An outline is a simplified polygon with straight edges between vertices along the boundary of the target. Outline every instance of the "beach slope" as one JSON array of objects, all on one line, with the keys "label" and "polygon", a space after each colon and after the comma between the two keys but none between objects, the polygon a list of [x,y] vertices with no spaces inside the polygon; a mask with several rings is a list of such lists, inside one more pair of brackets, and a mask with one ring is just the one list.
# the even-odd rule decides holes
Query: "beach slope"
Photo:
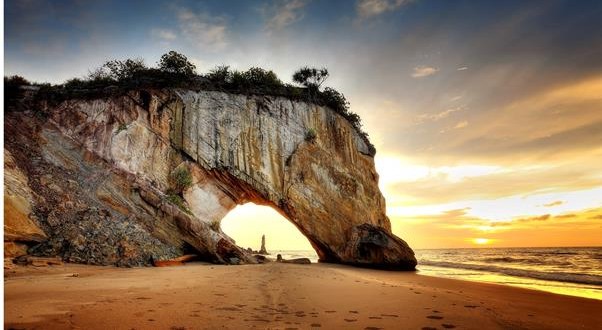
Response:
[{"label": "beach slope", "polygon": [[415,273],[380,271],[325,264],[300,265],[274,263],[262,265],[220,266],[199,263],[167,268],[135,268],[129,269],[68,264],[44,268],[20,267],[5,272],[5,328],[63,329],[67,328],[96,329],[214,329],[219,328],[242,329],[246,328],[297,329],[323,328],[332,329],[451,329],[593,329],[602,324],[602,301],[553,294],[511,287],[424,276]]}]

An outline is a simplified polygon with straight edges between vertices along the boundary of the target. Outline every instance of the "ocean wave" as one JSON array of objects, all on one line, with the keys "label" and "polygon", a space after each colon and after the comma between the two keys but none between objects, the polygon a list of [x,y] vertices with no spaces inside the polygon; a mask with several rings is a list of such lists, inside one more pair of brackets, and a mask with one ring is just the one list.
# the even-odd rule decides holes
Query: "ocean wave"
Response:
[{"label": "ocean wave", "polygon": [[474,259],[472,261],[491,263],[501,263],[533,265],[547,266],[564,267],[573,267],[574,265],[571,261],[557,260],[551,260],[539,258],[527,258],[505,257],[490,257],[492,258]]},{"label": "ocean wave", "polygon": [[543,262],[539,261],[540,260],[521,258],[507,257],[493,257],[491,258],[486,258],[482,259],[482,261],[489,262],[493,262],[514,263],[528,263],[539,264],[543,264]]},{"label": "ocean wave", "polygon": [[473,270],[484,271],[498,273],[506,275],[552,281],[573,283],[580,284],[597,285],[602,286],[602,276],[575,273],[547,272],[531,270],[520,269],[490,265],[484,265],[460,263],[438,261],[422,260],[418,264],[440,267]]}]

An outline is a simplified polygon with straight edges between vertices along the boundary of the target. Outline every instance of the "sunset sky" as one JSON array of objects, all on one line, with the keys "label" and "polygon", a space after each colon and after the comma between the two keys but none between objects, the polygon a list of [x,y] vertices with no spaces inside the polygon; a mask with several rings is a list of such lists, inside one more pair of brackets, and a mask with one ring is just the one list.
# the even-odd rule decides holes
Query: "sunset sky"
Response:
[{"label": "sunset sky", "polygon": [[[416,248],[495,246],[602,246],[602,1],[449,1],[445,0],[279,1],[76,1],[8,0],[5,4],[5,75],[20,74],[33,81],[59,83],[69,78],[80,77],[107,60],[141,57],[151,66],[169,49],[185,53],[203,73],[222,63],[241,70],[256,66],[272,69],[287,83],[295,70],[303,65],[326,66],[332,75],[325,84],[345,93],[377,148],[376,165],[394,232]],[[271,210],[245,206],[235,209],[222,226],[240,245],[257,248],[262,232],[268,236],[268,249],[302,249],[309,246],[292,225]]]}]

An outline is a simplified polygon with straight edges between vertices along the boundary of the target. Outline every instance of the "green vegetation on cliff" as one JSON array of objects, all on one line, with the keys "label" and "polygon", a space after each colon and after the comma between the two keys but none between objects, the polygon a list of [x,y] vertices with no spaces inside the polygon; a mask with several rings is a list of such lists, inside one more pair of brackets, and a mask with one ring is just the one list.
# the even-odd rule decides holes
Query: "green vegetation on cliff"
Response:
[{"label": "green vegetation on cliff", "polygon": [[242,71],[232,70],[227,66],[218,66],[206,74],[197,74],[195,65],[190,62],[185,55],[171,51],[162,56],[156,68],[146,66],[142,59],[112,60],[93,70],[83,79],[73,78],[60,85],[40,84],[32,84],[20,76],[5,77],[5,108],[9,111],[16,109],[15,102],[22,97],[23,86],[33,86],[36,90],[34,100],[55,104],[68,99],[90,99],[124,95],[129,91],[141,88],[182,88],[194,90],[209,90],[248,95],[278,96],[328,107],[345,118],[353,126],[370,149],[372,156],[376,153],[367,133],[363,131],[360,117],[349,109],[349,103],[343,94],[330,87],[320,88],[330,73],[324,68],[319,69],[306,67],[301,68],[293,74],[293,81],[303,87],[296,86],[282,82],[273,71],[255,67]]}]

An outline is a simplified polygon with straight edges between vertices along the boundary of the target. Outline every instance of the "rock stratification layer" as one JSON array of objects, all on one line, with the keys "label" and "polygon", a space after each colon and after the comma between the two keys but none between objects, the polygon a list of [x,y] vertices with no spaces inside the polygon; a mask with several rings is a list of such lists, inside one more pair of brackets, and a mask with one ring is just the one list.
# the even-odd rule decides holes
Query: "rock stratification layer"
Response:
[{"label": "rock stratification layer", "polygon": [[[11,115],[6,124],[14,126],[15,143],[6,144],[10,152],[20,154],[21,164],[35,187],[46,176],[73,180],[77,187],[71,190],[54,184],[71,204],[61,209],[34,208],[40,226],[49,238],[29,250],[42,254],[56,254],[85,262],[116,263],[125,259],[144,264],[146,259],[174,257],[192,249],[211,261],[223,263],[255,262],[253,258],[220,230],[219,224],[222,218],[237,205],[249,202],[273,207],[289,220],[307,237],[322,261],[398,269],[414,269],[416,262],[413,252],[405,242],[392,234],[369,146],[344,118],[327,108],[279,97],[237,95],[219,92],[171,89],[133,91],[122,97],[91,100],[69,100],[45,110],[47,117],[42,123],[35,115]],[[103,246],[102,242],[86,233],[90,230],[104,233],[103,229],[75,220],[77,213],[94,220],[98,215],[90,215],[90,204],[107,211],[101,217],[112,219],[112,232],[132,233],[115,241],[121,248],[114,252],[100,248],[98,252],[109,257],[89,256],[91,252],[78,252],[77,237],[83,236],[87,244]],[[34,168],[26,163],[19,146],[23,144],[31,144],[41,165]],[[175,172],[190,174],[190,181],[181,189],[176,189]],[[65,220],[76,228],[64,233]],[[68,244],[50,243],[57,237]]]}]

